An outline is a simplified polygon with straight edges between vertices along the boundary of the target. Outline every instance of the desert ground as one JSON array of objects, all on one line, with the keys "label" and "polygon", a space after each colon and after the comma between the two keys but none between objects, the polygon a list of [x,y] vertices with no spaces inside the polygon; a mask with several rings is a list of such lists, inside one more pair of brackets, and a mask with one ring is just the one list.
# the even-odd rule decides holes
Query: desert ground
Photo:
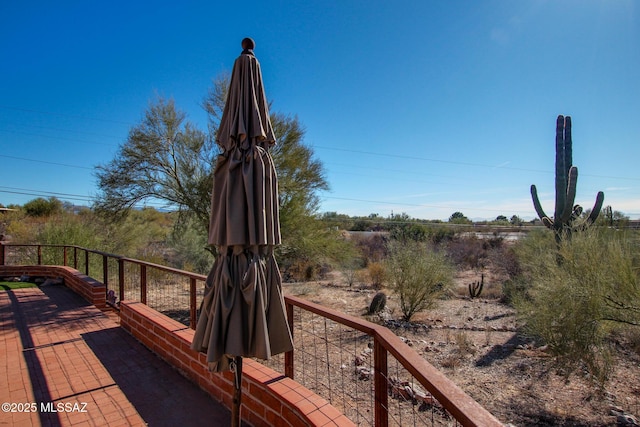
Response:
[{"label": "desert ground", "polygon": [[401,321],[401,313],[397,299],[389,290],[382,289],[387,295],[387,306],[381,314],[369,316],[365,312],[377,290],[362,284],[347,285],[341,273],[332,271],[325,280],[300,283],[284,283],[284,294],[295,295],[340,311],[385,325],[404,340],[416,351],[504,423],[516,426],[608,426],[633,425],[640,416],[640,351],[627,336],[619,336],[614,339],[616,368],[604,388],[595,385],[584,372],[577,372],[567,376],[544,347],[522,335],[520,331],[515,309],[501,302],[498,289],[491,289],[492,276],[488,273],[486,289],[480,297],[472,299],[467,294],[467,284],[475,280],[478,274],[474,270],[456,274],[456,289],[443,299],[439,300],[435,308],[416,314],[410,323]]}]

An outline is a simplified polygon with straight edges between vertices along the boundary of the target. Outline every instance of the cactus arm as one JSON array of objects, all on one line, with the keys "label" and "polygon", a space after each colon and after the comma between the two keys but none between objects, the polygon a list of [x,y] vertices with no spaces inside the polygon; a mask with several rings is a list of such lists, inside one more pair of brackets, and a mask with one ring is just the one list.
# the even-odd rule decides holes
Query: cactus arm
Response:
[{"label": "cactus arm", "polygon": [[565,156],[565,116],[559,115],[557,119],[556,134],[556,149],[555,172],[555,189],[556,195],[554,217],[554,221],[557,222],[561,218],[566,206],[566,195],[568,172],[568,168],[565,164],[566,157]]},{"label": "cactus arm", "polygon": [[586,221],[587,221],[587,224],[592,224],[590,223],[596,222],[595,221],[599,215],[600,212],[604,201],[604,194],[601,190],[597,194],[596,201],[594,206],[589,216]]},{"label": "cactus arm", "polygon": [[574,204],[576,193],[577,182],[578,174],[578,170],[576,166],[572,166],[569,170],[566,193],[566,202],[564,209],[560,218],[560,222],[564,224],[568,223],[570,220],[575,208]]},{"label": "cactus arm", "polygon": [[[565,117],[564,136],[564,159],[565,177],[570,173],[570,169],[573,165],[572,154],[572,124],[570,115]],[[570,202],[569,205],[573,205],[573,202]]]},{"label": "cactus arm", "polygon": [[[531,193],[534,206],[535,210],[539,217],[546,226],[551,228],[553,226],[553,222],[551,220],[546,214],[543,209],[541,205],[537,194],[537,190],[535,185],[531,185]],[[550,224],[552,225],[548,225],[545,221],[545,218]]]}]

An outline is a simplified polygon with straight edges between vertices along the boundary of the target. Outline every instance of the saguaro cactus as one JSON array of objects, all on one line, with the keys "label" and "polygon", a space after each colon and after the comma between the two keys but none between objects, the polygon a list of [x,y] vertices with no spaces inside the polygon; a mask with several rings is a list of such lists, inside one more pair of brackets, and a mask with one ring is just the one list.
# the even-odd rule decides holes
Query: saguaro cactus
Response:
[{"label": "saguaro cactus", "polygon": [[583,211],[582,206],[574,205],[578,174],[578,168],[572,165],[571,117],[559,115],[557,119],[556,136],[556,153],[555,186],[556,198],[553,218],[547,216],[542,207],[538,198],[536,186],[531,185],[531,193],[535,210],[545,226],[553,230],[558,241],[565,235],[570,235],[573,231],[593,223],[599,215],[604,199],[603,191],[598,192],[595,204],[589,216],[584,221],[578,221]]},{"label": "saguaro cactus", "polygon": [[481,274],[481,281],[471,282],[473,283],[468,284],[469,294],[471,299],[478,297],[479,297],[483,289],[484,283],[484,274]]}]

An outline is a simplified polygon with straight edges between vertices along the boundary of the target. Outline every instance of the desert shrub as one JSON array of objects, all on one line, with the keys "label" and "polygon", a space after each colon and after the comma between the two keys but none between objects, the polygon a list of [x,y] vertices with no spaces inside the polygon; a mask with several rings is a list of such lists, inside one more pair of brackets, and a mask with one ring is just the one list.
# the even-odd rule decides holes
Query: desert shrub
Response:
[{"label": "desert shrub", "polygon": [[455,228],[448,226],[430,226],[429,229],[429,239],[432,243],[437,245],[441,243],[450,241],[454,239],[456,232]]},{"label": "desert shrub", "polygon": [[481,269],[487,266],[488,262],[488,246],[483,240],[479,239],[473,235],[466,237],[459,237],[447,243],[446,248],[448,254],[450,258],[455,264],[461,268]]},{"label": "desert shrub", "polygon": [[382,263],[378,262],[370,263],[367,268],[369,276],[372,286],[376,289],[380,289],[385,281],[386,277],[386,272],[385,267]]},{"label": "desert shrub", "polygon": [[476,350],[472,340],[466,332],[462,331],[463,332],[458,332],[455,336],[455,344],[454,351],[462,356],[470,355],[474,355],[476,352]]},{"label": "desert shrub", "polygon": [[84,220],[84,218],[71,214],[60,214],[43,224],[42,228],[36,236],[36,241],[42,244],[54,244],[75,245],[90,248],[95,248],[100,246],[100,239],[92,223]]},{"label": "desert shrub", "polygon": [[410,222],[400,222],[398,223],[392,223],[390,227],[390,235],[391,239],[401,241],[424,241],[428,239],[428,229],[426,225]]},{"label": "desert shrub", "polygon": [[300,282],[305,282],[315,280],[319,278],[319,273],[322,266],[317,263],[302,259],[294,262],[290,265],[285,266],[283,275],[287,281]]},{"label": "desert shrub", "polygon": [[638,248],[631,243],[623,233],[607,230],[590,229],[584,232],[574,234],[571,239],[564,239],[556,250],[551,236],[551,243],[539,236],[525,239],[519,251],[528,257],[524,263],[523,274],[529,282],[524,294],[515,301],[526,331],[545,342],[568,374],[584,365],[593,379],[603,384],[612,369],[608,336],[615,324],[634,324],[640,326],[640,289]]},{"label": "desert shrub", "polygon": [[212,253],[208,248],[208,236],[204,233],[193,223],[190,222],[174,228],[170,234],[168,239],[168,243],[175,253],[174,258],[174,263],[178,268],[202,274],[208,273],[213,264],[214,258]]},{"label": "desert shrub", "polygon": [[368,236],[360,236],[356,235],[352,238],[356,248],[360,255],[365,266],[373,262],[379,262],[386,258],[388,254],[387,249],[387,242],[388,240],[385,235],[376,233]]},{"label": "desert shrub", "polygon": [[34,199],[28,202],[23,205],[23,210],[27,215],[36,217],[49,216],[61,212],[63,209],[63,205],[61,201],[54,197],[48,199],[40,198]]},{"label": "desert shrub", "polygon": [[352,257],[352,258],[340,264],[339,268],[346,283],[351,288],[360,278],[358,272],[363,266],[362,260],[358,257]]},{"label": "desert shrub", "polygon": [[369,275],[368,270],[363,268],[364,269],[359,269],[355,271],[355,275],[354,282],[361,283],[361,284],[368,283],[370,282],[370,278]]},{"label": "desert shrub", "polygon": [[407,242],[400,244],[393,244],[390,248],[390,255],[386,263],[388,282],[391,288],[399,297],[404,320],[409,321],[415,313],[429,308],[435,305],[436,301],[445,291],[451,287],[453,280],[453,270],[443,252],[434,251],[429,245],[414,242]]},{"label": "desert shrub", "polygon": [[23,218],[20,220],[9,222],[5,229],[6,235],[10,237],[12,243],[27,244],[36,243],[37,235],[45,222],[42,218],[30,218],[27,219]]},{"label": "desert shrub", "polygon": [[515,249],[511,246],[501,246],[498,250],[492,250],[489,254],[488,259],[492,269],[497,274],[505,276],[509,279],[512,279],[519,276],[522,271],[521,265]]}]

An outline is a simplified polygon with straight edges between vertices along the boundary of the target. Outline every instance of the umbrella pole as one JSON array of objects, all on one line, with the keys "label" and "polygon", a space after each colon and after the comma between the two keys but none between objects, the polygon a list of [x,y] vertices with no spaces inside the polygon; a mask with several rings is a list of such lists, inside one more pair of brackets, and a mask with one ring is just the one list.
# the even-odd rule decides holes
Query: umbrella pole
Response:
[{"label": "umbrella pole", "polygon": [[233,399],[232,412],[231,427],[239,427],[241,421],[240,416],[240,412],[242,389],[242,356],[235,356],[233,361],[234,369],[233,368],[234,376],[234,392]]}]

